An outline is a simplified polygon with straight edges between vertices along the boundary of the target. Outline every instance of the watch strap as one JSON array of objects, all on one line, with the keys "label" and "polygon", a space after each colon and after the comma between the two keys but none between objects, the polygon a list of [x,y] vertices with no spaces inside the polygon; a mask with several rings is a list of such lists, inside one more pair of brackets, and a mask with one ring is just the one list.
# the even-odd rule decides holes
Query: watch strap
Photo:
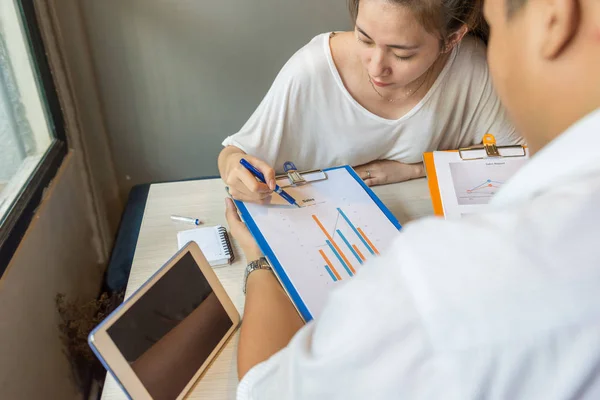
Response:
[{"label": "watch strap", "polygon": [[251,261],[247,266],[245,271],[243,287],[243,293],[246,294],[246,290],[247,282],[249,275],[253,272],[257,270],[273,270],[269,263],[267,259],[263,256],[256,260]]}]

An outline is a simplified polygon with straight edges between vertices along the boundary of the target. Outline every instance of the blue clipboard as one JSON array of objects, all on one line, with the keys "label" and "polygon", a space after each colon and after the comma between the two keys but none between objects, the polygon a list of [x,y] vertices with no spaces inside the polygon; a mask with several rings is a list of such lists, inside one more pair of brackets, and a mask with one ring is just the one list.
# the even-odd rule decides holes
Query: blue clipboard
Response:
[{"label": "blue clipboard", "polygon": [[[234,200],[242,218],[265,256],[269,261],[277,276],[301,315],[306,322],[312,321],[313,317],[303,300],[298,293],[272,249],[257,226],[244,203],[238,200]],[[356,173],[352,167],[347,165],[322,170],[325,172],[340,169],[346,169],[353,178],[358,182],[393,225],[399,230],[402,228],[398,220],[369,187],[364,182]]]}]

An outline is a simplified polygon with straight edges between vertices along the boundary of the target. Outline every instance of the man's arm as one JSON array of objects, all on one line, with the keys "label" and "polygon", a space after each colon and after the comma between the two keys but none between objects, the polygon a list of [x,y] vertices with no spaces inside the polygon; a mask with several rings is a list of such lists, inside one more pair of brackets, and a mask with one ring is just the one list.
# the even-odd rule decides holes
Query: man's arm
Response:
[{"label": "man's arm", "polygon": [[[293,305],[271,270],[254,270],[249,276],[246,287],[246,296],[245,307],[238,346],[238,374],[240,379],[254,366],[266,360],[286,346],[294,335],[304,324]],[[238,214],[235,205],[231,199],[226,199],[226,216],[230,231],[242,248],[247,262],[259,259],[263,254]]]},{"label": "man's arm", "polygon": [[294,335],[304,324],[302,320],[272,271],[266,270],[256,270],[250,274],[247,282],[245,308],[238,347],[238,375],[240,379],[254,366],[266,360],[286,346]]}]

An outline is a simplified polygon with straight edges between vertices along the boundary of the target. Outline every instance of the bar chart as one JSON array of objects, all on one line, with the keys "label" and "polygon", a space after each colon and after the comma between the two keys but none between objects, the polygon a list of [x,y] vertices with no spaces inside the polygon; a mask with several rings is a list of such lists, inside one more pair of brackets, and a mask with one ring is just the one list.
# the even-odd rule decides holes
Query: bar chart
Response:
[{"label": "bar chart", "polygon": [[[363,254],[365,253],[375,256],[380,254],[377,248],[361,228],[353,223],[347,215],[340,207],[336,209],[338,214],[332,234],[327,230],[317,215],[311,215],[312,218],[324,237],[324,243],[338,262],[338,267],[341,267],[347,273],[347,277],[352,277],[356,272],[356,266],[362,265],[367,260]],[[325,263],[323,267],[335,283],[343,279],[334,264],[323,249],[318,250]],[[345,225],[346,231],[351,231],[350,235],[343,233],[343,227],[339,225]],[[340,240],[336,240],[336,235]],[[359,250],[362,246],[363,251]]]},{"label": "bar chart", "polygon": [[328,171],[328,180],[296,188],[289,188],[289,194],[298,199],[315,199],[314,205],[298,208],[283,204],[262,205],[254,204],[246,205],[254,223],[253,232],[260,231],[259,244],[271,262],[282,283],[301,310],[302,315],[309,319],[319,315],[330,291],[349,282],[381,254],[385,253],[398,233],[398,228],[380,206],[346,169]]}]

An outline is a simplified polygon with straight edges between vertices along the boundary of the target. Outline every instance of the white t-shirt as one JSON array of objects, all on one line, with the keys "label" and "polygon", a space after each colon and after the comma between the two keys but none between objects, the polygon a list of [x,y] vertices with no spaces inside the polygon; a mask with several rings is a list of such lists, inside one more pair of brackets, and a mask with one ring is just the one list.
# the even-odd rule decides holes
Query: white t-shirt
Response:
[{"label": "white t-shirt", "polygon": [[321,316],[301,329],[285,349],[249,371],[238,387],[238,400],[363,399],[600,399],[600,156],[600,113],[599,109],[577,123],[537,154],[509,181],[492,201],[489,211],[456,221],[428,218],[406,225],[387,254],[371,264],[366,264],[353,279],[333,290]]},{"label": "white t-shirt", "polygon": [[499,144],[519,144],[523,141],[516,133],[494,91],[488,69],[484,42],[472,37],[466,37],[453,51],[437,80],[422,100],[410,111],[398,120],[391,120],[380,117],[363,108],[347,91],[333,61],[329,43],[330,32],[317,36],[290,59],[280,72],[259,107],[238,133],[225,139],[223,146],[232,145],[269,163],[279,172],[286,161],[293,161],[300,170],[323,168],[346,164],[355,166],[380,159],[394,160],[409,163],[421,162],[423,153],[427,151],[453,149],[481,143],[484,133],[494,133]]}]

